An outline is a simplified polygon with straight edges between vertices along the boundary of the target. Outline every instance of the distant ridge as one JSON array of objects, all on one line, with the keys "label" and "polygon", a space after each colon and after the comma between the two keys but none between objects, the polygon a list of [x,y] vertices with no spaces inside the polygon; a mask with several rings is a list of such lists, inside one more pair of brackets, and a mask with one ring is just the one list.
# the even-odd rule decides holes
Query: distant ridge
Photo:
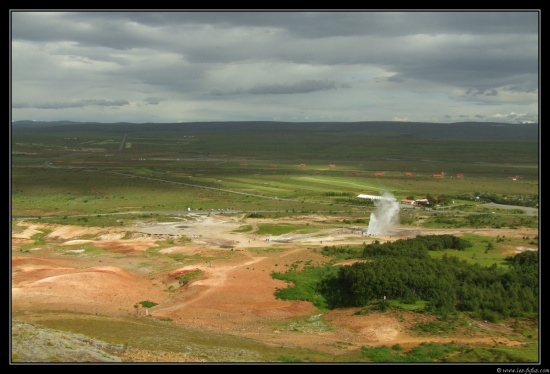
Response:
[{"label": "distant ridge", "polygon": [[352,122],[286,122],[264,121],[205,122],[169,123],[133,123],[125,122],[111,123],[89,122],[59,121],[34,121],[24,120],[12,122],[12,131],[80,132],[100,131],[123,132],[146,131],[191,131],[195,132],[210,131],[221,132],[225,131],[268,132],[272,131],[280,134],[282,130],[290,135],[294,132],[311,131],[327,133],[333,132],[370,133],[383,134],[387,135],[432,138],[515,140],[522,141],[537,141],[539,136],[539,124],[520,124],[493,122],[472,122],[438,123],[384,121]]}]

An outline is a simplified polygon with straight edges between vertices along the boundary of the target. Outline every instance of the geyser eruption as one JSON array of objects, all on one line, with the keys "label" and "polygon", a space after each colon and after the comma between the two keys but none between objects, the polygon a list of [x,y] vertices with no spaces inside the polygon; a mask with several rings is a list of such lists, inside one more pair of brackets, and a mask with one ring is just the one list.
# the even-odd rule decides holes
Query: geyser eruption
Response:
[{"label": "geyser eruption", "polygon": [[375,200],[374,202],[376,209],[371,215],[367,232],[367,235],[387,235],[392,234],[399,224],[399,204],[393,195],[389,192],[385,192],[380,200]]}]

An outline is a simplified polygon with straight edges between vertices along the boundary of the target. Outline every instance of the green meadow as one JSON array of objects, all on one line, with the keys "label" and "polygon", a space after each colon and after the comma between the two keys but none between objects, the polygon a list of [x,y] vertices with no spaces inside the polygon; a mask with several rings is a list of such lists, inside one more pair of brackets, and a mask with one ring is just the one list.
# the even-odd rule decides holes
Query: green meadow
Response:
[{"label": "green meadow", "polygon": [[[118,124],[57,126],[50,126],[28,129],[12,129],[11,180],[12,211],[14,215],[102,214],[129,211],[184,209],[215,209],[301,211],[349,211],[364,208],[365,202],[355,198],[359,194],[379,195],[385,191],[392,193],[397,199],[444,195],[448,200],[471,202],[475,196],[495,195],[509,199],[510,204],[528,200],[533,207],[538,201],[538,165],[539,155],[537,138],[526,139],[512,135],[488,137],[482,131],[478,139],[471,130],[465,139],[448,136],[428,137],[415,134],[413,125],[405,137],[402,127],[391,131],[391,125],[369,129],[369,125],[346,124],[320,124],[313,126],[281,124],[283,130],[278,130],[276,124],[267,125],[247,123],[205,126],[165,125],[166,131],[158,130],[163,126]],[[440,179],[432,176],[443,173]]]}]

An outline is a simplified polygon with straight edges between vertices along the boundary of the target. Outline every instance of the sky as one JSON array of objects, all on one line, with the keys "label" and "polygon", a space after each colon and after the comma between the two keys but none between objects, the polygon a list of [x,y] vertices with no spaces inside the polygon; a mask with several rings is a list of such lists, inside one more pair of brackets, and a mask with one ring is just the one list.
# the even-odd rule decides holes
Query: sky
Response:
[{"label": "sky", "polygon": [[475,121],[484,122],[539,123],[540,49],[540,9],[505,11],[365,11],[162,11],[50,11],[10,10],[11,32],[11,120],[157,123],[236,121],[333,122],[384,121],[434,122],[439,123]]}]

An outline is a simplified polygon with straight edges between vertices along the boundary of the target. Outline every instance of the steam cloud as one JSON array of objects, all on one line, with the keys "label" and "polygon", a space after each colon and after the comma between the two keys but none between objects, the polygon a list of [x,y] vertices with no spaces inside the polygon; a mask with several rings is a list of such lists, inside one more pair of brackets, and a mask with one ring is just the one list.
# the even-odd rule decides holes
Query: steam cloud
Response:
[{"label": "steam cloud", "polygon": [[367,234],[368,235],[388,235],[393,233],[399,224],[399,204],[393,195],[388,192],[382,193],[383,199],[373,201],[377,209],[371,214]]}]

